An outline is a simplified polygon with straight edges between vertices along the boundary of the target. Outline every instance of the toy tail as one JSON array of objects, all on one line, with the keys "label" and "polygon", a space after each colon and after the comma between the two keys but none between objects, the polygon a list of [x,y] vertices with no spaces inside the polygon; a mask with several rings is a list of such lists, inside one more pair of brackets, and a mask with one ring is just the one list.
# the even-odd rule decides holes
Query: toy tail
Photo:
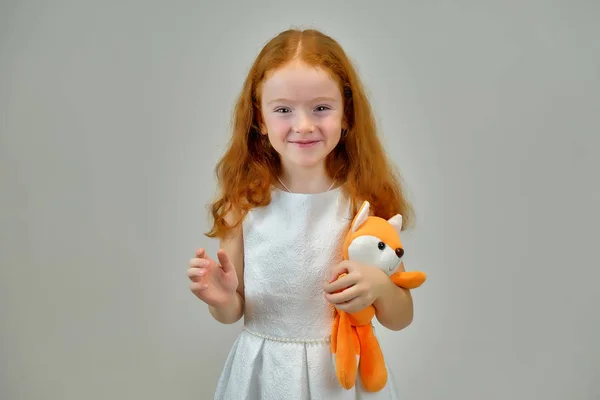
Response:
[{"label": "toy tail", "polygon": [[370,392],[377,392],[384,388],[388,379],[388,374],[380,344],[374,334],[373,328],[371,324],[357,327],[357,332],[360,342],[360,355],[359,372],[361,380],[365,389]]}]

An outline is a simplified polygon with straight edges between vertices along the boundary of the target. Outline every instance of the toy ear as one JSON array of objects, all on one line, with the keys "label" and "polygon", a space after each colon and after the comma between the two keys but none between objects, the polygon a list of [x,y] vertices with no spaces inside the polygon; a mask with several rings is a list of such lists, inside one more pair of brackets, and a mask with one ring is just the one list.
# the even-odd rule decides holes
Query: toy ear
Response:
[{"label": "toy ear", "polygon": [[364,201],[362,205],[354,219],[352,223],[352,232],[356,232],[357,229],[367,220],[369,213],[370,205],[368,201]]},{"label": "toy ear", "polygon": [[400,234],[402,229],[402,215],[400,214],[396,214],[396,215],[389,219],[388,221],[396,230],[398,234]]}]

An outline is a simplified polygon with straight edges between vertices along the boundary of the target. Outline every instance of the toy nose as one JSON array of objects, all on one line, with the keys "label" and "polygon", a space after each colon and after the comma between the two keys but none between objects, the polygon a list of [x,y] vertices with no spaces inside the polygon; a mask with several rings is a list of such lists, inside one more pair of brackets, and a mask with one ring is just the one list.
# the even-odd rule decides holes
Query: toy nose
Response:
[{"label": "toy nose", "polygon": [[395,252],[398,258],[401,258],[403,256],[404,252],[405,251],[401,248],[397,248],[396,247]]}]

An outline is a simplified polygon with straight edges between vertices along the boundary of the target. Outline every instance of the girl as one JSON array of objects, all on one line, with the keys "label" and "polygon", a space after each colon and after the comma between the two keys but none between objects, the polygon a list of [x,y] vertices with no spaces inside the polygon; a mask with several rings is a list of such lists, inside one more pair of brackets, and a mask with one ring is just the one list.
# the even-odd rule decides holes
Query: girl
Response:
[{"label": "girl", "polygon": [[[386,218],[400,212],[405,222],[411,220],[411,211],[379,141],[370,107],[357,73],[339,44],[327,35],[314,30],[287,30],[274,37],[259,54],[247,77],[235,109],[232,142],[216,169],[221,191],[220,196],[212,205],[213,226],[206,236],[221,239],[217,263],[200,248],[190,263],[188,271],[192,292],[209,306],[210,313],[218,321],[229,325],[244,316],[244,329],[232,347],[216,389],[215,399],[243,400],[318,399],[397,399],[391,371],[387,386],[381,392],[367,393],[358,379],[353,389],[345,390],[338,383],[329,346],[329,337],[333,321],[333,307],[352,313],[373,304],[377,311],[376,319],[388,329],[401,330],[412,321],[413,306],[409,291],[398,287],[378,268],[341,261],[341,241],[362,201],[369,200],[376,215]],[[344,271],[345,277],[332,283]]]}]

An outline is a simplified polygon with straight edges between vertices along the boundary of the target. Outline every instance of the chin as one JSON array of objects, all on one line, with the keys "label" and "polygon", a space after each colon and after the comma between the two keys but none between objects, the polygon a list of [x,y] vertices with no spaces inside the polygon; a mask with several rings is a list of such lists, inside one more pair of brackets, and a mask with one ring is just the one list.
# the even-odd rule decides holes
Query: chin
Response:
[{"label": "chin", "polygon": [[309,169],[324,165],[325,159],[326,158],[320,158],[318,159],[301,159],[293,160],[292,162],[299,167]]}]

